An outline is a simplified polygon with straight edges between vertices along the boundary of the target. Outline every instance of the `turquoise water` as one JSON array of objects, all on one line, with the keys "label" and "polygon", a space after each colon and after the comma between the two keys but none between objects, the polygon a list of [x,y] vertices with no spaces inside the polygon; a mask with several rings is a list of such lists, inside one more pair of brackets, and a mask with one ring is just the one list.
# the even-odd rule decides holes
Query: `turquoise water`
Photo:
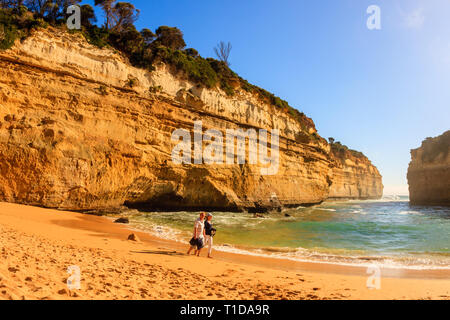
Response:
[{"label": "turquoise water", "polygon": [[[264,218],[254,218],[252,214],[223,212],[214,212],[214,225],[218,230],[215,240],[218,250],[241,252],[259,255],[269,255],[287,259],[352,264],[376,263],[417,268],[450,268],[450,208],[410,206],[407,197],[374,201],[329,202],[310,208],[298,208],[268,215]],[[171,212],[165,213],[135,212],[129,217],[133,227],[146,231],[163,238],[186,242],[192,234],[193,222],[199,213],[193,212]]]}]

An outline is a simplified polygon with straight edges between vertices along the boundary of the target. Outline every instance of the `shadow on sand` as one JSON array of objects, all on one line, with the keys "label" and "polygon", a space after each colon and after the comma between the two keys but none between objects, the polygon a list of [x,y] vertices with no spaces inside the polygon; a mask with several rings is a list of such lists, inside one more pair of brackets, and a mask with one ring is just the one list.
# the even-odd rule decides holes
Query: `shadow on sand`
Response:
[{"label": "shadow on sand", "polygon": [[131,251],[132,253],[147,254],[167,255],[170,256],[187,256],[184,254],[179,252],[173,251],[167,251],[159,250],[161,251],[151,250],[145,250],[141,251]]}]

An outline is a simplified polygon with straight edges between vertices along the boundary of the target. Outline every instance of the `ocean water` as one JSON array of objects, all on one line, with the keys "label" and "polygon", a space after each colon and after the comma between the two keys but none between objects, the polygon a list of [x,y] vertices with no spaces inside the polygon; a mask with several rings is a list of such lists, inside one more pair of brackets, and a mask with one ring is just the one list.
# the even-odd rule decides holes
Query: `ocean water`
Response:
[{"label": "ocean water", "polygon": [[[419,269],[450,269],[450,208],[440,207],[410,206],[407,197],[393,197],[375,201],[327,202],[321,205],[307,208],[301,207],[267,215],[266,218],[254,218],[252,214],[223,212],[213,212],[214,217],[213,222],[218,231],[214,240],[217,250],[268,256],[291,260],[336,263],[350,265],[368,265],[377,264],[392,267]],[[130,211],[130,221],[133,228],[148,232],[159,237],[188,243],[192,233],[193,223],[198,216],[198,212],[148,212]]]}]

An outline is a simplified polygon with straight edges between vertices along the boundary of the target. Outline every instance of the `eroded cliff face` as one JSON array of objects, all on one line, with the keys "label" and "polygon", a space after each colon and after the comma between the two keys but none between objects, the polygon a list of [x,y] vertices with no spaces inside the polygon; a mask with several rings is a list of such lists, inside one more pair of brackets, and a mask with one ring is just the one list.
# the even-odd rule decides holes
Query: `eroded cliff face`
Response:
[{"label": "eroded cliff face", "polygon": [[410,203],[417,205],[441,205],[450,206],[450,130],[440,136],[435,138],[429,138],[423,142],[421,147],[411,151],[412,160],[409,166],[408,173],[408,179],[410,195]]},{"label": "eroded cliff face", "polygon": [[[79,35],[71,35],[58,30],[41,30],[9,50],[0,53],[0,200],[70,210],[110,210],[125,205],[142,205],[149,208],[184,209],[209,208],[228,210],[262,210],[280,205],[289,206],[319,203],[328,198],[334,174],[341,180],[361,178],[357,173],[350,177],[335,168],[329,145],[321,137],[310,135],[316,132],[313,122],[308,118],[301,124],[282,111],[241,90],[231,98],[218,89],[204,89],[171,72],[167,66],[161,63],[153,73],[131,67],[122,56],[108,49],[99,49],[90,45]],[[277,175],[261,175],[262,165],[177,165],[172,162],[171,153],[177,142],[170,140],[175,129],[193,130],[194,121],[202,121],[203,130],[250,129],[278,129],[280,133],[280,165]],[[359,195],[373,197],[378,195],[369,180],[360,183]],[[335,194],[355,193],[353,188],[341,190],[336,186]],[[378,171],[372,168],[367,173],[379,176]]]},{"label": "eroded cliff face", "polygon": [[329,196],[330,199],[378,199],[382,197],[383,191],[382,177],[377,168],[372,164],[368,158],[361,154],[356,154],[349,150],[345,150],[337,151],[332,148],[331,155],[334,160],[333,175],[333,179]]}]

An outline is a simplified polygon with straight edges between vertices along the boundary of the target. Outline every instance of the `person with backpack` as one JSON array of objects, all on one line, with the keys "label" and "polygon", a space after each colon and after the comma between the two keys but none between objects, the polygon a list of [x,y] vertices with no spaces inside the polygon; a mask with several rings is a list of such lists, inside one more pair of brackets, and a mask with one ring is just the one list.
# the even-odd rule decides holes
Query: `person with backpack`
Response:
[{"label": "person with backpack", "polygon": [[211,254],[212,252],[213,242],[213,238],[216,232],[216,229],[212,227],[212,223],[213,215],[209,213],[208,213],[206,217],[206,220],[204,225],[205,233],[205,237],[206,241],[205,243],[208,247],[208,258],[212,258]]}]

